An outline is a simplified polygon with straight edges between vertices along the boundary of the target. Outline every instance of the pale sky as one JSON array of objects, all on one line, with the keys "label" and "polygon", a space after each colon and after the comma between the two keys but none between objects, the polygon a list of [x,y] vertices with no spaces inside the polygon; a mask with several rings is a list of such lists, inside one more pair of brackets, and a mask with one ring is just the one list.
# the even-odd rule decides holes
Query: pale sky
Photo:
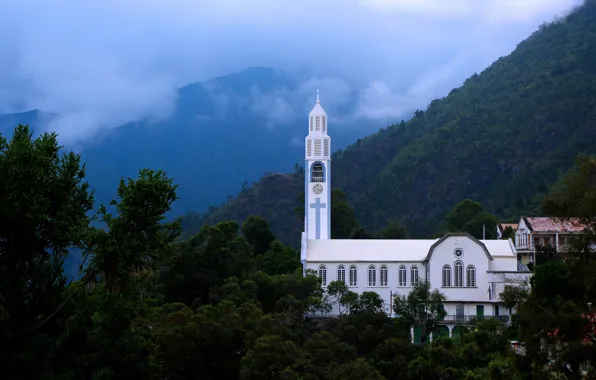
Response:
[{"label": "pale sky", "polygon": [[178,87],[252,66],[267,66],[290,70],[305,69],[312,73],[311,84],[327,83],[328,94],[338,94],[354,85],[361,89],[356,115],[372,119],[400,119],[414,108],[424,109],[432,99],[444,96],[474,72],[479,72],[501,56],[508,54],[540,25],[567,13],[582,0],[96,0],[0,0],[0,113],[37,108],[62,115],[54,127],[64,135],[79,140],[91,139],[100,130],[148,117],[164,117],[171,111]]}]

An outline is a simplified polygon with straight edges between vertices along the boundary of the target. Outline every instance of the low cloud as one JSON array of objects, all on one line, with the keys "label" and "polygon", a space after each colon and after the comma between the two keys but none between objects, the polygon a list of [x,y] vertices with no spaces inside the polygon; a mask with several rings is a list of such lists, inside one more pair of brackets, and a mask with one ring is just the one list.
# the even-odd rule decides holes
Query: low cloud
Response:
[{"label": "low cloud", "polygon": [[[399,118],[459,85],[470,74],[478,72],[500,56],[507,54],[542,23],[561,15],[583,1],[579,0],[358,0],[335,1],[221,0],[168,0],[90,1],[60,0],[49,2],[29,0],[4,0],[2,7],[3,22],[0,26],[0,114],[37,108],[61,115],[48,128],[57,130],[65,141],[81,143],[128,121],[166,117],[175,106],[177,87],[254,66],[266,66],[308,73],[307,79],[293,89],[281,86],[277,89],[259,90],[250,96],[253,112],[268,114],[273,126],[311,106],[318,86],[326,108],[340,107],[357,91],[358,109],[341,114],[372,118]],[[219,101],[234,101],[229,93]]]}]

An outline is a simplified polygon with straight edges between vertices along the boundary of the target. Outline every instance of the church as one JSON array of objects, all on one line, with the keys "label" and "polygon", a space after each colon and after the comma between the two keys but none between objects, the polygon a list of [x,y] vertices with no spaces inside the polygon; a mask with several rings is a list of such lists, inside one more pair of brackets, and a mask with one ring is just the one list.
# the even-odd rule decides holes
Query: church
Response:
[{"label": "church", "polygon": [[[431,290],[438,289],[446,296],[444,326],[451,336],[455,326],[479,318],[492,317],[508,323],[512,310],[507,310],[501,305],[500,294],[506,285],[519,285],[529,281],[531,274],[526,266],[518,263],[516,247],[511,240],[479,240],[466,233],[449,233],[438,239],[353,240],[347,239],[331,239],[331,147],[327,114],[322,107],[317,90],[317,101],[308,118],[308,134],[305,139],[305,207],[304,230],[301,241],[301,260],[304,271],[311,269],[317,272],[324,288],[331,282],[336,280],[345,282],[352,291],[360,294],[366,291],[375,291],[384,301],[386,314],[393,316],[392,299],[394,295],[407,295],[418,282],[425,281],[430,283]],[[332,310],[331,315],[338,315],[338,310]]]}]

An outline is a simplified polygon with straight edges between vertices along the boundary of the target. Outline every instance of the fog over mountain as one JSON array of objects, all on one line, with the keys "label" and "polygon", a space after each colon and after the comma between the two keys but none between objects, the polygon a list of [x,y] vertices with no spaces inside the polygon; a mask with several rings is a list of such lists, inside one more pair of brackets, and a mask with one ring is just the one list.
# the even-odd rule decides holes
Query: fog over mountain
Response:
[{"label": "fog over mountain", "polygon": [[[171,0],[89,1],[59,0],[51,2],[4,0],[0,17],[0,114],[38,109],[59,115],[46,121],[44,128],[58,131],[66,144],[84,144],[106,131],[136,120],[163,120],[175,112],[179,87],[255,66],[275,67],[302,74],[303,84],[289,89],[281,85],[253,94],[251,110],[270,119],[263,127],[279,124],[306,106],[294,103],[298,95],[317,87],[327,87],[322,96],[326,101],[350,104],[348,93],[356,91],[356,102],[346,117],[360,117],[373,120],[374,129],[408,116],[415,108],[424,108],[431,99],[443,96],[472,73],[481,70],[497,58],[508,53],[542,23],[569,12],[580,0],[366,0],[327,1],[227,0]],[[214,92],[213,97],[226,104],[232,100]]]}]

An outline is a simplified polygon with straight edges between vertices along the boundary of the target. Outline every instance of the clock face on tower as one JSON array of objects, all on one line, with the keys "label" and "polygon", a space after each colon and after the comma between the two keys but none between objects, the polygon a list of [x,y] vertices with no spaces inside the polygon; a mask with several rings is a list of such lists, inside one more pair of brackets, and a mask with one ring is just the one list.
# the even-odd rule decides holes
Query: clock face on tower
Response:
[{"label": "clock face on tower", "polygon": [[320,195],[323,191],[323,185],[321,184],[315,184],[312,189],[313,192],[318,195],[319,193]]}]

